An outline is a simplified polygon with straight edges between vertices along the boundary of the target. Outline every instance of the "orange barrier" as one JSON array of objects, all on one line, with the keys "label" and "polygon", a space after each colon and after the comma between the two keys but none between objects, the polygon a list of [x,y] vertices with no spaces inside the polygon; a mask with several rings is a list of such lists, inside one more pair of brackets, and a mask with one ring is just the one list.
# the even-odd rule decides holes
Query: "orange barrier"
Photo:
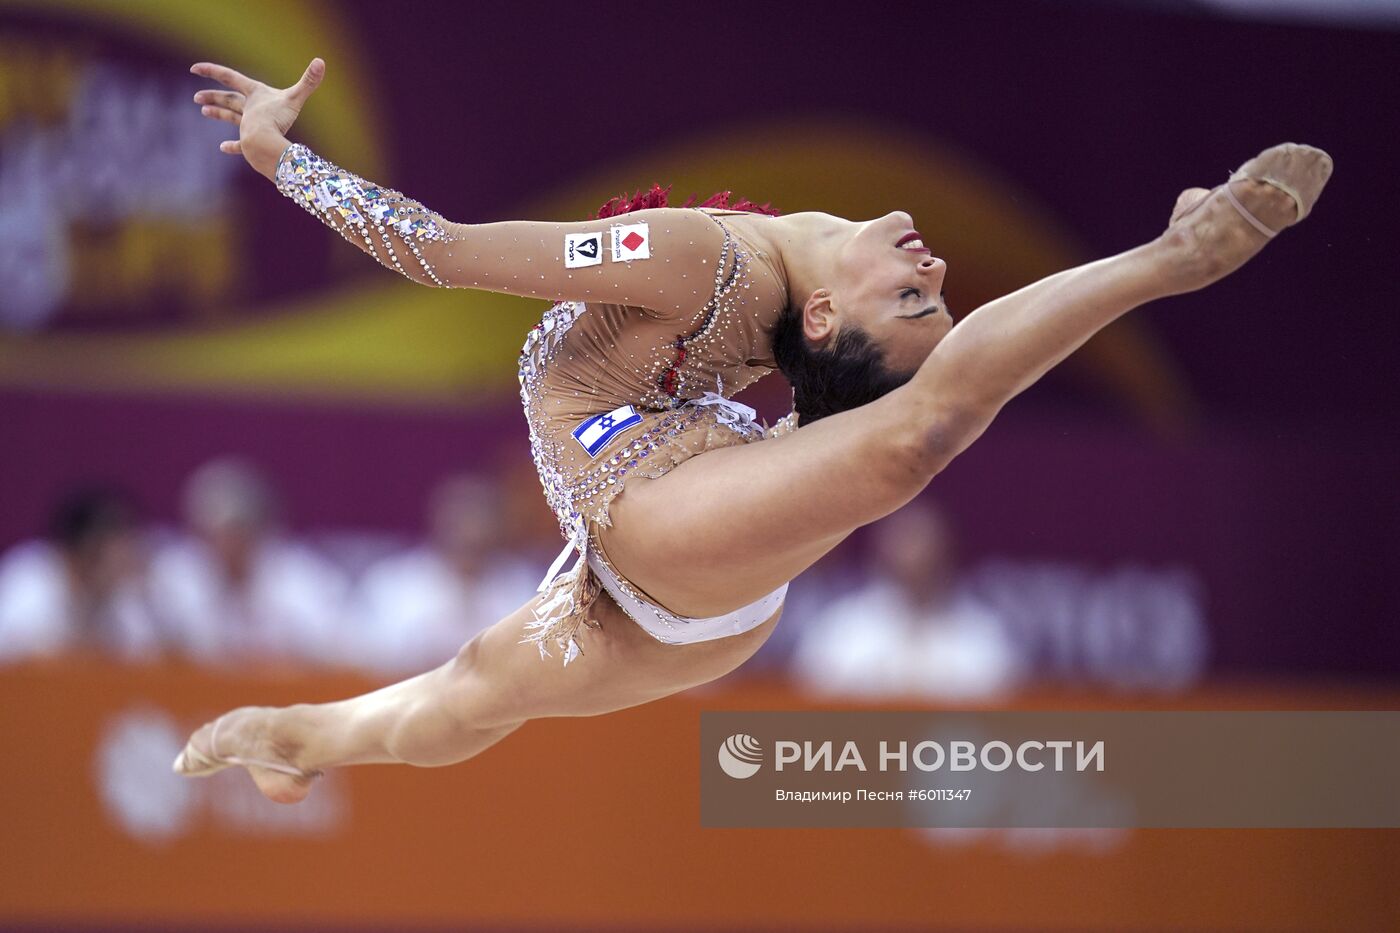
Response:
[{"label": "orange barrier", "polygon": [[[0,672],[0,828],[0,923],[287,924],[383,926],[491,924],[655,928],[914,926],[1102,929],[1354,930],[1392,928],[1400,912],[1394,879],[1400,860],[1400,834],[1383,831],[1273,831],[993,832],[932,836],[913,830],[701,830],[698,812],[698,714],[705,709],[800,709],[814,706],[779,683],[735,682],[603,718],[533,722],[473,762],[439,771],[372,766],[332,773],[302,807],[279,807],[261,800],[241,772],[194,783],[169,775],[169,765],[187,728],[232,705],[331,699],[366,689],[361,679],[328,676],[252,677],[181,668],[127,668],[78,662]],[[1213,690],[1155,708],[1400,708],[1400,691]],[[1040,694],[1015,705],[1028,708],[1108,708],[1129,705],[1119,698]]]}]

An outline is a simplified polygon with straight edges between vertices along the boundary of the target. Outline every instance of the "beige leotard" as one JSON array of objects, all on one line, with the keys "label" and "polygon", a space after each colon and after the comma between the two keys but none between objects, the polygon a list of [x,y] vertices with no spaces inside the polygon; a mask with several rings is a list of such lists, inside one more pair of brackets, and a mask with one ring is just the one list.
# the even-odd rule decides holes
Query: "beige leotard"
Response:
[{"label": "beige leotard", "polygon": [[[554,578],[537,614],[535,639],[555,641],[569,658],[578,645],[570,646],[599,591],[586,566],[587,553],[596,547],[592,526],[609,524],[608,505],[631,477],[657,478],[698,452],[763,439],[765,432],[742,407],[724,403],[728,397],[775,370],[771,336],[787,293],[779,271],[765,253],[740,239],[716,211],[709,215],[724,233],[710,300],[688,320],[663,319],[641,308],[565,301],[552,306],[528,337],[520,359],[521,395],[530,428],[532,451],[548,500],[567,539],[582,555],[573,572]],[[620,411],[614,422],[631,421],[592,453],[576,433],[592,417]]]},{"label": "beige leotard", "polygon": [[[581,556],[571,571],[558,573],[567,550],[545,581],[528,637],[545,653],[547,641],[564,650],[566,662],[582,649],[577,637],[601,588],[586,559],[596,547],[595,528],[609,523],[608,507],[631,476],[657,477],[699,452],[765,438],[751,411],[728,398],[775,369],[771,335],[787,302],[787,284],[779,264],[756,245],[745,241],[725,219],[743,212],[698,208],[657,208],[580,223],[511,222],[471,225],[453,223],[395,190],[373,184],[325,160],[301,144],[291,144],[282,155],[274,178],[279,190],[380,263],[421,284],[498,291],[555,300],[528,337],[520,355],[519,376],[534,461],[564,537]],[[565,263],[569,243],[579,236],[598,237],[588,268]],[[647,249],[602,254],[607,235],[634,230]],[[789,418],[777,430],[791,430]]]}]

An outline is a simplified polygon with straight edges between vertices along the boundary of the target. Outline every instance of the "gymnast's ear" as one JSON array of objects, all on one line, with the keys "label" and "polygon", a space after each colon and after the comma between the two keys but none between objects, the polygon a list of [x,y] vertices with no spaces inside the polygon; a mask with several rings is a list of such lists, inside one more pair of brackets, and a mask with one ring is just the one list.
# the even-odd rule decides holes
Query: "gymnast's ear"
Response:
[{"label": "gymnast's ear", "polygon": [[832,301],[832,292],[828,289],[817,289],[807,300],[802,309],[802,326],[805,337],[815,347],[822,347],[834,336],[836,325],[836,310]]}]

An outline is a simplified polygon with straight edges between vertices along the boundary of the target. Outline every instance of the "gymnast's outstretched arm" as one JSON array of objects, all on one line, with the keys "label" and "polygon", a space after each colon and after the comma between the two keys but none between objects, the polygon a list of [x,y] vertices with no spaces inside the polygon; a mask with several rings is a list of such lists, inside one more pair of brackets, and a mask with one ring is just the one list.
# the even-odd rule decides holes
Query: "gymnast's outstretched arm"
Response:
[{"label": "gymnast's outstretched arm", "polygon": [[725,239],[719,227],[694,211],[666,209],[639,210],[621,218],[574,222],[511,221],[480,224],[455,223],[398,191],[355,175],[285,136],[324,74],[324,63],[316,58],[295,86],[278,90],[218,64],[200,63],[191,68],[194,73],[221,82],[228,90],[203,90],[194,95],[205,116],[237,125],[240,139],[222,142],[220,151],[243,156],[253,168],[276,184],[277,189],[371,257],[415,282],[431,286],[469,288],[556,300],[594,301],[644,308],[661,315],[684,317],[702,307],[712,294]]}]

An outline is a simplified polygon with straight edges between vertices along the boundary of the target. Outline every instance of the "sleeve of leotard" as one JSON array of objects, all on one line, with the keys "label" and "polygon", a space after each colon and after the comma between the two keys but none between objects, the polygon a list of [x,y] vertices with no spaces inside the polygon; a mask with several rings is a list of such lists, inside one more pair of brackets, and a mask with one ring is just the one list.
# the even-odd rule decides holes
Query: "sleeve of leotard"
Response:
[{"label": "sleeve of leotard", "polygon": [[299,142],[286,148],[274,173],[277,189],[381,264],[418,283],[438,287],[470,288],[554,300],[595,301],[649,309],[666,316],[691,313],[709,300],[721,271],[724,237],[718,225],[698,211],[665,208],[644,210],[606,219],[578,222],[511,221],[480,224],[455,223],[397,191],[368,181],[324,159]]}]

